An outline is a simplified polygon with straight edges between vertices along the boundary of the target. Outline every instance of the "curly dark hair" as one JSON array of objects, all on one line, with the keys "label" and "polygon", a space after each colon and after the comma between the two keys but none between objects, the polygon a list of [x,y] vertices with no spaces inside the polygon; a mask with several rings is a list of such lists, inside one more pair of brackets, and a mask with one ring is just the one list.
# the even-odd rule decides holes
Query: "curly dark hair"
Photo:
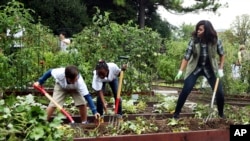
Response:
[{"label": "curly dark hair", "polygon": [[105,69],[107,72],[109,70],[108,67],[107,63],[103,60],[99,60],[95,68],[96,70]]}]

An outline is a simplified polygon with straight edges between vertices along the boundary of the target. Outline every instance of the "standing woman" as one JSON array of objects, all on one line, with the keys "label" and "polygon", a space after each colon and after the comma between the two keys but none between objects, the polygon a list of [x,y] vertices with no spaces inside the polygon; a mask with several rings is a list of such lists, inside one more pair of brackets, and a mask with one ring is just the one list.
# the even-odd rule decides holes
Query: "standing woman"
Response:
[{"label": "standing woman", "polygon": [[[97,91],[97,108],[98,114],[99,112],[102,117],[103,113],[103,109],[107,114],[107,107],[105,99],[104,100],[105,87],[107,83],[110,85],[113,95],[114,99],[116,100],[117,93],[118,87],[118,78],[120,74],[120,72],[126,70],[127,65],[123,65],[122,69],[121,69],[114,63],[107,63],[103,60],[99,60],[94,71],[93,72],[93,77],[92,86],[95,91]],[[119,114],[121,118],[122,116],[122,101],[120,100],[118,107],[118,116]]]},{"label": "standing woman", "polygon": [[[176,74],[175,80],[179,79],[182,75],[185,68],[184,85],[178,99],[173,118],[178,118],[182,108],[187,98],[194,86],[199,76],[205,76],[213,90],[216,82],[216,78],[218,77],[220,78],[224,76],[223,70],[224,60],[224,52],[223,48],[222,43],[218,38],[217,33],[214,28],[210,21],[205,20],[201,20],[196,24],[195,30],[192,34],[192,38],[189,42],[183,59],[182,60],[180,68],[177,75]],[[221,81],[220,80],[216,94],[216,99],[218,111],[218,115],[224,119],[224,111],[223,113],[224,105],[224,94]],[[219,63],[218,65],[216,53],[219,57]]]}]

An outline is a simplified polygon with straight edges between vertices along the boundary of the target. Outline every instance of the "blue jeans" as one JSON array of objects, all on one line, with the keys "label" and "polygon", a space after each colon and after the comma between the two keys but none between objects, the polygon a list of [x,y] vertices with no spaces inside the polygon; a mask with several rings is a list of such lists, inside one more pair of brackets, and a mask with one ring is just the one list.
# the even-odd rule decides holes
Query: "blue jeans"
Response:
[{"label": "blue jeans", "polygon": [[[112,81],[110,82],[104,82],[103,83],[102,91],[105,93],[105,89],[106,83],[108,83],[110,85],[113,95],[113,96],[115,100],[115,102],[117,102],[116,99],[118,88],[118,80],[117,78]],[[100,97],[98,94],[97,99],[97,112],[101,114],[99,115],[103,115],[103,105]],[[120,97],[120,101],[118,107],[118,114],[121,115],[122,115],[122,101]]]},{"label": "blue jeans", "polygon": [[[206,77],[204,73],[203,71],[202,71],[195,75],[193,73],[184,80],[184,85],[182,90],[179,96],[175,110],[174,117],[177,118],[179,117],[179,113],[180,113],[183,106],[188,96],[192,90],[199,76],[204,76],[207,78],[208,82],[212,89],[214,89],[215,84],[216,80],[216,76],[213,74],[212,73],[210,78],[209,78]],[[222,117],[224,116],[223,109],[224,111],[224,92],[223,90],[221,81],[219,81],[219,82],[216,94],[216,100],[218,112],[219,116]]]}]

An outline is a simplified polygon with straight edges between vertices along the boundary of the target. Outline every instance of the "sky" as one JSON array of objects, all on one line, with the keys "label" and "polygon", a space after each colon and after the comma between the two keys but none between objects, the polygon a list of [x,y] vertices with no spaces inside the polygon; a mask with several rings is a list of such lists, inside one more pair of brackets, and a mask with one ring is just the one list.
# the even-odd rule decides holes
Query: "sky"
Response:
[{"label": "sky", "polygon": [[[213,24],[214,28],[218,30],[221,29],[229,29],[231,25],[236,18],[236,16],[241,16],[242,14],[246,14],[250,15],[250,11],[249,8],[250,4],[250,0],[220,0],[220,3],[228,3],[228,8],[220,8],[216,13],[208,12],[192,13],[190,13],[182,15],[178,15],[172,14],[167,11],[163,7],[159,7],[158,11],[160,14],[163,20],[167,20],[169,22],[174,25],[179,26],[183,23],[196,25],[200,20],[209,20]],[[192,4],[195,0],[184,0],[184,5],[188,5]]]}]

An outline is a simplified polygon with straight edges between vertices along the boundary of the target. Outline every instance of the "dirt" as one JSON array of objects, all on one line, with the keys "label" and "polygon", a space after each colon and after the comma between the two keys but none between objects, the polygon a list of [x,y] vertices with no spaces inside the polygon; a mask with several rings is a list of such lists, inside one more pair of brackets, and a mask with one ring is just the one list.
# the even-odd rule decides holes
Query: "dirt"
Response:
[{"label": "dirt", "polygon": [[[173,123],[173,119],[169,118],[161,120],[150,119],[148,120],[143,120],[144,127],[137,128],[136,131],[132,131],[131,127],[125,126],[128,125],[133,125],[128,121],[124,121],[120,124],[103,123],[99,125],[95,124],[82,126],[83,128],[82,132],[87,136],[91,133],[92,135],[97,136],[110,136],[115,134],[116,135],[133,135],[138,134],[138,131],[142,133],[139,134],[155,133],[176,132],[196,131],[201,130],[222,129],[229,129],[230,125],[234,124],[235,123],[231,121],[226,119],[216,118],[210,120],[206,122],[203,121],[203,119],[192,118],[188,118],[184,117],[174,121],[177,124],[170,124]],[[134,121],[134,123],[139,123],[138,122],[138,121]],[[157,130],[152,130],[156,128],[153,127],[157,127]],[[139,125],[135,124],[135,127]],[[150,128],[150,124],[151,126],[153,128]],[[97,133],[95,134],[92,133]]]},{"label": "dirt", "polygon": [[[197,131],[200,130],[222,129],[229,129],[231,125],[235,124],[234,121],[230,120],[231,119],[213,118],[211,119],[206,122],[201,118],[187,117],[181,117],[180,119],[176,120],[172,118],[168,117],[165,118],[161,119],[143,119],[131,121],[124,119],[124,120],[121,124],[117,125],[111,125],[110,127],[110,123],[105,123],[98,125],[100,126],[95,125],[89,126],[87,127],[89,128],[83,127],[83,131],[85,135],[86,135],[91,132],[95,132],[96,134],[92,136],[100,136],[121,135],[128,135],[138,134],[138,130],[139,131],[143,129],[148,129],[144,131],[141,131],[141,134],[152,133],[173,132]],[[199,96],[201,95],[195,93],[193,96],[189,96],[189,100],[197,101],[205,104],[209,104],[209,101],[200,100]],[[153,107],[148,105],[148,106],[143,113],[146,114],[150,114],[154,110]],[[193,112],[190,109],[183,107],[182,112],[185,113],[189,113]],[[137,131],[131,130],[132,126],[137,128]],[[155,128],[153,127],[157,127],[157,129]]]},{"label": "dirt", "polygon": [[232,123],[234,122],[223,119],[212,119],[206,122],[203,121],[203,119],[189,118],[181,118],[183,119],[179,119],[178,124],[174,126],[165,126],[167,125],[160,122],[156,125],[159,127],[159,132],[173,132],[184,127],[186,127],[186,130],[189,131],[205,130],[216,129],[228,129]]}]

